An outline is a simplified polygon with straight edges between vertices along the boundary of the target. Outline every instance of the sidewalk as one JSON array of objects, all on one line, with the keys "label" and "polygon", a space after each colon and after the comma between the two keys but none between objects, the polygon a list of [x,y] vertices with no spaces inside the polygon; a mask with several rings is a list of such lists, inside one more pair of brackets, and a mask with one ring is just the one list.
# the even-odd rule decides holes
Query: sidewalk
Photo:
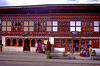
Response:
[{"label": "sidewalk", "polygon": [[[71,64],[89,64],[100,65],[100,61],[98,60],[93,60],[87,59],[81,60],[83,59],[79,60],[81,59],[75,60],[61,59],[46,59],[46,55],[41,53],[36,53],[32,52],[34,53],[30,52],[0,52],[0,61],[4,61],[17,62],[27,62],[40,63],[58,63]],[[79,53],[75,53],[74,56],[77,56],[79,59],[78,54]]]}]

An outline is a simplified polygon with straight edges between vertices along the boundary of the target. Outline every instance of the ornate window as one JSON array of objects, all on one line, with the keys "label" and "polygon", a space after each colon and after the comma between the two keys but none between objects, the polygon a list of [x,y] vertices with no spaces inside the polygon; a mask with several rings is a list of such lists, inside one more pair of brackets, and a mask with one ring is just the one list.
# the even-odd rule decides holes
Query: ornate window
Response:
[{"label": "ornate window", "polygon": [[64,47],[66,46],[66,43],[64,39],[62,40],[61,41],[61,46]]},{"label": "ornate window", "polygon": [[87,40],[87,47],[92,46],[92,41],[91,40]]},{"label": "ornate window", "polygon": [[81,47],[85,47],[85,40],[81,40]]},{"label": "ornate window", "polygon": [[58,47],[60,46],[60,40],[59,39],[55,39],[55,45],[53,46]]},{"label": "ornate window", "polygon": [[21,21],[13,21],[12,24],[12,30],[13,32],[18,31],[23,31],[23,22]]},{"label": "ornate window", "polygon": [[38,21],[40,22],[35,22],[34,31],[37,32],[46,32],[46,28],[47,30],[46,26],[46,22],[42,22]]},{"label": "ornate window", "polygon": [[72,41],[70,40],[68,40],[68,47],[72,47]]},{"label": "ornate window", "polygon": [[62,21],[58,23],[59,27],[58,28],[59,32],[65,32],[69,31],[69,22],[67,22],[63,21],[62,23]]}]

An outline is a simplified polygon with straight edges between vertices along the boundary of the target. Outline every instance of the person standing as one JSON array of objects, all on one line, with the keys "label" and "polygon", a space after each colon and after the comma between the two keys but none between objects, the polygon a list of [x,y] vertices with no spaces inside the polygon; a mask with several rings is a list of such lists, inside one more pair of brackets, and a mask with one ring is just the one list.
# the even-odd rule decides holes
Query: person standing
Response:
[{"label": "person standing", "polygon": [[89,54],[92,59],[92,48],[93,47],[89,46]]},{"label": "person standing", "polygon": [[47,52],[49,50],[51,53],[51,48],[49,40],[47,43],[47,50],[46,48]]},{"label": "person standing", "polygon": [[38,50],[38,45],[36,41],[35,48],[36,53]]},{"label": "person standing", "polygon": [[45,44],[43,43],[42,46],[42,50],[44,54],[45,52]]},{"label": "person standing", "polygon": [[39,53],[41,53],[41,48],[42,44],[43,43],[39,42]]}]

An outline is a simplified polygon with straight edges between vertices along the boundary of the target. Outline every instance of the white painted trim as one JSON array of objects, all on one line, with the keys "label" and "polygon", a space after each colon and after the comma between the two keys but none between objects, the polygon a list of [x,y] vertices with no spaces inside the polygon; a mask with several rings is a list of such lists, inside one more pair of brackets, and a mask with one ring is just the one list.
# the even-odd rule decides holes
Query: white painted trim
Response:
[{"label": "white painted trim", "polygon": [[[25,37],[21,36],[1,36],[4,37],[10,37],[15,38],[13,37],[18,38],[51,38],[51,37],[47,37],[41,36],[43,37],[35,36],[29,36]],[[86,39],[90,38],[89,39],[91,38],[92,39],[96,38],[94,39],[100,39],[100,37],[52,37],[53,38],[80,38],[78,39],[82,38]]]}]

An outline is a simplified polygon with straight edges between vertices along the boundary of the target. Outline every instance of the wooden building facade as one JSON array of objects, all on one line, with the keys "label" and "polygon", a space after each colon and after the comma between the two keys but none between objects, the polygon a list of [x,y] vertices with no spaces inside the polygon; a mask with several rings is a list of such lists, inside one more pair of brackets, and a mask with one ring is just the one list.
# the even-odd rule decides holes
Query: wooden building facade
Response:
[{"label": "wooden building facade", "polygon": [[89,4],[91,5],[85,4],[81,5],[79,4],[67,5],[61,4],[63,5],[46,5],[28,6],[8,7],[0,7],[0,13],[1,27],[2,33],[1,31],[3,47],[3,51],[22,51],[20,52],[26,51],[35,52],[35,44],[39,42],[40,41],[44,42],[46,45],[47,41],[50,41],[51,45],[51,52],[57,51],[66,52],[70,51],[73,47],[75,51],[78,52],[82,49],[80,48],[88,48],[90,44],[93,48],[99,49],[100,47],[100,5],[98,4]]}]

